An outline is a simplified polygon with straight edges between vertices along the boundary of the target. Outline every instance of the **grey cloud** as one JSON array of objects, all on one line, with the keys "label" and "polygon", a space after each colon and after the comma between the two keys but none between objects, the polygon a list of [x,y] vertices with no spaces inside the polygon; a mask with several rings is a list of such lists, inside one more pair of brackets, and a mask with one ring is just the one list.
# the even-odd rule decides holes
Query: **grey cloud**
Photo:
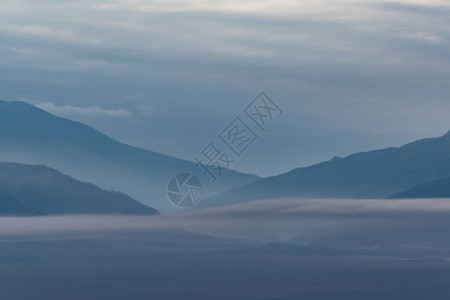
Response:
[{"label": "grey cloud", "polygon": [[73,234],[132,231],[157,231],[187,229],[195,231],[216,230],[226,231],[238,227],[240,231],[245,232],[244,228],[258,228],[262,230],[273,225],[272,230],[277,227],[277,222],[291,222],[296,229],[298,224],[307,221],[314,225],[314,220],[335,220],[366,219],[367,217],[394,220],[399,220],[407,218],[427,218],[432,221],[438,218],[448,218],[450,214],[450,199],[415,199],[393,200],[356,200],[334,199],[272,199],[224,207],[189,211],[165,216],[138,217],[126,216],[101,216],[79,215],[39,217],[0,217],[0,237],[27,235],[26,236],[38,235]]},{"label": "grey cloud", "polygon": [[450,213],[450,199],[413,199],[391,200],[360,200],[338,199],[273,199],[271,200],[266,200],[250,202],[238,205],[206,209],[187,213],[186,217],[195,219],[210,218],[213,220],[218,218],[243,219],[275,218],[322,217],[342,218],[353,217],[357,218],[370,216],[374,217],[435,216],[448,216]]},{"label": "grey cloud", "polygon": [[69,105],[59,106],[49,102],[46,102],[35,105],[38,107],[49,112],[58,116],[62,116],[70,118],[85,117],[111,117],[115,118],[130,117],[133,115],[130,111],[123,109],[105,109],[98,106],[84,107],[78,107]]},{"label": "grey cloud", "polygon": [[[96,1],[79,1],[73,2],[47,1],[43,3],[21,0],[0,3],[0,47],[2,78],[0,82],[1,97],[6,100],[35,99],[62,107],[97,107],[134,112],[133,121],[117,125],[108,118],[85,120],[81,114],[71,115],[122,141],[188,159],[239,113],[247,103],[262,89],[279,101],[287,113],[236,166],[239,170],[270,175],[330,158],[336,155],[344,156],[353,152],[397,145],[414,139],[446,132],[450,126],[450,117],[444,113],[449,109],[449,41],[448,18],[436,12],[449,6],[435,2],[420,7],[416,0],[380,4],[374,1],[361,4],[338,1],[299,2],[285,1],[266,1],[256,6],[235,1],[214,5],[210,2],[182,1],[177,5],[155,1],[150,8],[140,1],[124,2],[109,1],[107,7]],[[277,153],[284,154],[275,163],[271,158]],[[131,101],[121,101],[131,95],[140,95]],[[138,107],[152,107],[150,111],[138,111]],[[180,132],[180,127],[186,128],[186,132]],[[45,11],[57,11],[51,15]]]},{"label": "grey cloud", "polygon": [[447,16],[450,11],[449,7],[446,7],[442,5],[429,5],[423,4],[421,5],[412,3],[398,2],[393,1],[391,2],[387,1],[387,2],[378,3],[374,4],[373,3],[369,4],[369,5],[383,9],[389,11],[395,11],[411,13],[422,15]]}]

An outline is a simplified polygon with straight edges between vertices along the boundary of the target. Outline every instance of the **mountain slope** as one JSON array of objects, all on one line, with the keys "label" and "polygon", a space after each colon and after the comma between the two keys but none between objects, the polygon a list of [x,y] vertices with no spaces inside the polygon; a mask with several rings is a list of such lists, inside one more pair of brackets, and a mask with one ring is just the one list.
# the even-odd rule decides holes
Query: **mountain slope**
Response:
[{"label": "mountain slope", "polygon": [[37,211],[35,211],[28,208],[19,201],[10,196],[3,193],[0,193],[0,216],[29,216],[41,214]]},{"label": "mountain slope", "polygon": [[211,183],[209,178],[203,175],[203,171],[192,162],[183,160],[123,144],[112,139],[84,124],[57,117],[24,102],[10,102],[0,101],[0,160],[30,164],[44,164],[83,181],[91,182],[108,190],[115,189],[127,194],[141,202],[162,211],[170,211],[175,209],[167,200],[166,193],[167,185],[171,177],[181,172],[189,172],[195,174],[201,179],[204,186],[203,195],[208,196],[224,191],[232,187],[250,183],[259,179],[257,176],[228,171],[215,183]]},{"label": "mountain slope", "polygon": [[450,198],[450,178],[446,178],[438,180],[429,182],[418,185],[406,191],[398,193],[390,197],[391,199],[402,198]]},{"label": "mountain slope", "polygon": [[157,214],[157,211],[141,204],[129,197],[120,193],[107,191],[101,189],[91,184],[78,181],[56,170],[40,165],[33,166],[13,163],[4,163],[3,161],[0,165],[0,212],[5,211],[4,215],[20,214],[30,214],[30,212],[49,215],[58,214],[117,214],[150,215]]},{"label": "mountain slope", "polygon": [[398,192],[406,190],[418,184],[450,176],[450,132],[441,137],[424,139],[403,146],[399,148],[391,148],[356,154],[343,158],[337,158],[310,167],[296,169],[281,175],[260,180],[252,184],[236,188],[217,196],[203,201],[202,206],[225,205],[252,200],[272,198],[304,197],[321,198],[385,198]]}]

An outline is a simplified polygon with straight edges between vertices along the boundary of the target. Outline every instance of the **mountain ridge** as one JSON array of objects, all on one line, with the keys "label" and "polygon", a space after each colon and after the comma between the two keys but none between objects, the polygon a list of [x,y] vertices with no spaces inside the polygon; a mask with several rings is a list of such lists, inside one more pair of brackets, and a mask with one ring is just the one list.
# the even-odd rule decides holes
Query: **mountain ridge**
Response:
[{"label": "mountain ridge", "polygon": [[[19,204],[19,208],[23,208],[18,215],[52,215],[75,214],[120,214],[143,215],[153,215],[159,213],[152,208],[143,205],[128,196],[116,191],[108,191],[101,189],[93,184],[79,181],[54,169],[41,165],[28,165],[6,162],[0,162],[0,200],[4,199],[3,195],[7,195],[8,198],[14,200]],[[0,212],[5,207],[4,202],[0,201]],[[7,216],[13,213],[6,213]]]},{"label": "mountain ridge", "polygon": [[426,138],[411,142],[399,147],[392,147],[351,154],[343,159],[334,159],[303,168],[297,168],[283,174],[262,179],[250,184],[235,188],[216,196],[207,199],[201,203],[202,207],[233,204],[245,201],[273,198],[289,198],[293,197],[304,198],[369,198],[384,199],[396,193],[404,191],[424,182],[450,177],[450,133],[434,138]]},{"label": "mountain ridge", "polygon": [[392,195],[387,199],[405,199],[409,198],[413,199],[422,198],[450,198],[450,177],[437,180],[423,183],[415,186],[408,190]]},{"label": "mountain ridge", "polygon": [[38,164],[43,164],[83,181],[90,182],[104,189],[111,190],[118,190],[147,205],[153,207],[162,212],[169,212],[177,210],[169,202],[166,195],[168,183],[173,176],[182,172],[189,172],[202,179],[203,193],[206,197],[225,191],[232,187],[256,181],[260,177],[230,170],[226,171],[220,179],[213,183],[203,175],[203,170],[195,165],[197,163],[121,143],[89,126],[82,123],[55,116],[39,108],[24,102],[12,102],[0,101],[0,160],[33,165]]}]

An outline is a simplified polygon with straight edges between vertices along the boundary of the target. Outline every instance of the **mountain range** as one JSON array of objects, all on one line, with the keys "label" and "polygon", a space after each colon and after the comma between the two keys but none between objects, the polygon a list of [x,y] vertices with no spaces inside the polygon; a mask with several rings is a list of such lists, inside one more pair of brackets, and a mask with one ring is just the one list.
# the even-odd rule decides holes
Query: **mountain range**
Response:
[{"label": "mountain range", "polygon": [[119,190],[144,204],[152,207],[161,212],[169,212],[177,209],[167,200],[167,185],[171,178],[178,173],[187,172],[194,174],[202,181],[204,198],[227,190],[233,187],[253,182],[260,178],[254,175],[250,175],[232,171],[224,171],[223,176],[213,183],[209,177],[204,176],[203,171],[196,163],[124,144],[117,141],[84,124],[55,116],[43,110],[24,102],[12,102],[0,101],[0,161],[14,162],[33,165],[40,164],[56,169],[76,179],[92,183],[106,190]]},{"label": "mountain range", "polygon": [[[450,193],[442,193],[443,189],[450,184],[450,179],[420,185],[424,183],[450,177],[450,132],[441,137],[422,139],[397,148],[390,148],[354,154],[344,158],[335,157],[334,159],[308,167],[298,168],[284,174],[259,180],[250,184],[235,188],[200,203],[201,207],[228,205],[247,201],[274,198],[364,198],[384,199],[393,195],[402,196],[421,196],[426,197],[441,190],[441,194],[450,197]],[[397,194],[412,189],[409,193]]]},{"label": "mountain range", "polygon": [[[422,139],[397,148],[390,148],[354,154],[344,158],[335,157],[329,161],[293,170],[283,174],[262,179],[256,176],[229,170],[213,184],[196,163],[124,144],[117,141],[84,124],[58,117],[24,102],[0,102],[0,161],[15,162],[21,164],[0,163],[0,214],[20,215],[82,213],[100,213],[151,214],[156,212],[150,206],[164,213],[177,210],[169,202],[166,195],[168,183],[175,174],[189,172],[202,179],[204,200],[199,203],[198,208],[228,205],[247,201],[274,198],[360,198],[450,197],[450,132],[440,137]],[[121,192],[107,192],[113,190]]]},{"label": "mountain range", "polygon": [[424,183],[416,186],[406,191],[398,193],[390,197],[391,199],[410,198],[450,198],[450,177],[442,179]]},{"label": "mountain range", "polygon": [[140,203],[129,197],[119,192],[108,191],[101,189],[93,184],[81,182],[61,173],[61,172],[42,165],[26,165],[14,163],[3,163],[0,163],[0,215],[52,215],[75,214],[117,214],[140,215],[153,215],[158,213],[157,211]]},{"label": "mountain range", "polygon": [[0,216],[29,216],[38,215],[39,213],[33,210],[28,208],[22,203],[18,200],[6,194],[2,193],[0,193]]}]

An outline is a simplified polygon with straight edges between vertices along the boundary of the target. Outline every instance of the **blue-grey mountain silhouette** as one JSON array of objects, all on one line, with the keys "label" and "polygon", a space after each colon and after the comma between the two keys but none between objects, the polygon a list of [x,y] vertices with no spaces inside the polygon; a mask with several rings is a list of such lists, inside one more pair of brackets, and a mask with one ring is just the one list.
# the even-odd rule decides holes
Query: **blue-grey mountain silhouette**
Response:
[{"label": "blue-grey mountain silhouette", "polygon": [[233,187],[253,182],[260,177],[229,171],[223,172],[223,176],[213,183],[194,162],[184,160],[123,144],[107,136],[84,124],[57,117],[38,108],[24,102],[10,102],[0,101],[0,156],[0,160],[28,164],[43,164],[56,169],[77,179],[91,183],[108,190],[118,190],[132,197],[140,202],[155,208],[159,211],[173,210],[175,209],[169,202],[166,194],[168,181],[175,175],[181,172],[188,172],[197,176],[202,182],[204,196],[212,195],[229,189]]},{"label": "blue-grey mountain silhouette", "polygon": [[29,216],[38,215],[41,213],[28,208],[25,205],[18,200],[6,194],[2,193],[0,193],[0,216]]},{"label": "blue-grey mountain silhouette", "polygon": [[398,193],[390,197],[391,199],[398,198],[450,198],[450,178],[446,178],[437,180],[420,184],[406,191]]},{"label": "blue-grey mountain silhouette", "polygon": [[157,214],[157,211],[138,202],[128,196],[118,192],[108,191],[103,190],[92,184],[78,181],[54,169],[49,168],[42,165],[28,165],[0,162],[0,214],[5,215],[33,215],[90,214],[107,214],[150,215]]},{"label": "blue-grey mountain silhouette", "polygon": [[287,173],[277,176],[265,178],[251,184],[236,188],[201,202],[201,206],[209,206],[226,205],[246,201],[273,198],[305,197],[316,198],[384,198],[409,189],[421,183],[436,180],[450,176],[450,132],[441,137],[424,139],[399,147],[354,154],[344,158],[337,158],[308,167],[295,169]]}]

